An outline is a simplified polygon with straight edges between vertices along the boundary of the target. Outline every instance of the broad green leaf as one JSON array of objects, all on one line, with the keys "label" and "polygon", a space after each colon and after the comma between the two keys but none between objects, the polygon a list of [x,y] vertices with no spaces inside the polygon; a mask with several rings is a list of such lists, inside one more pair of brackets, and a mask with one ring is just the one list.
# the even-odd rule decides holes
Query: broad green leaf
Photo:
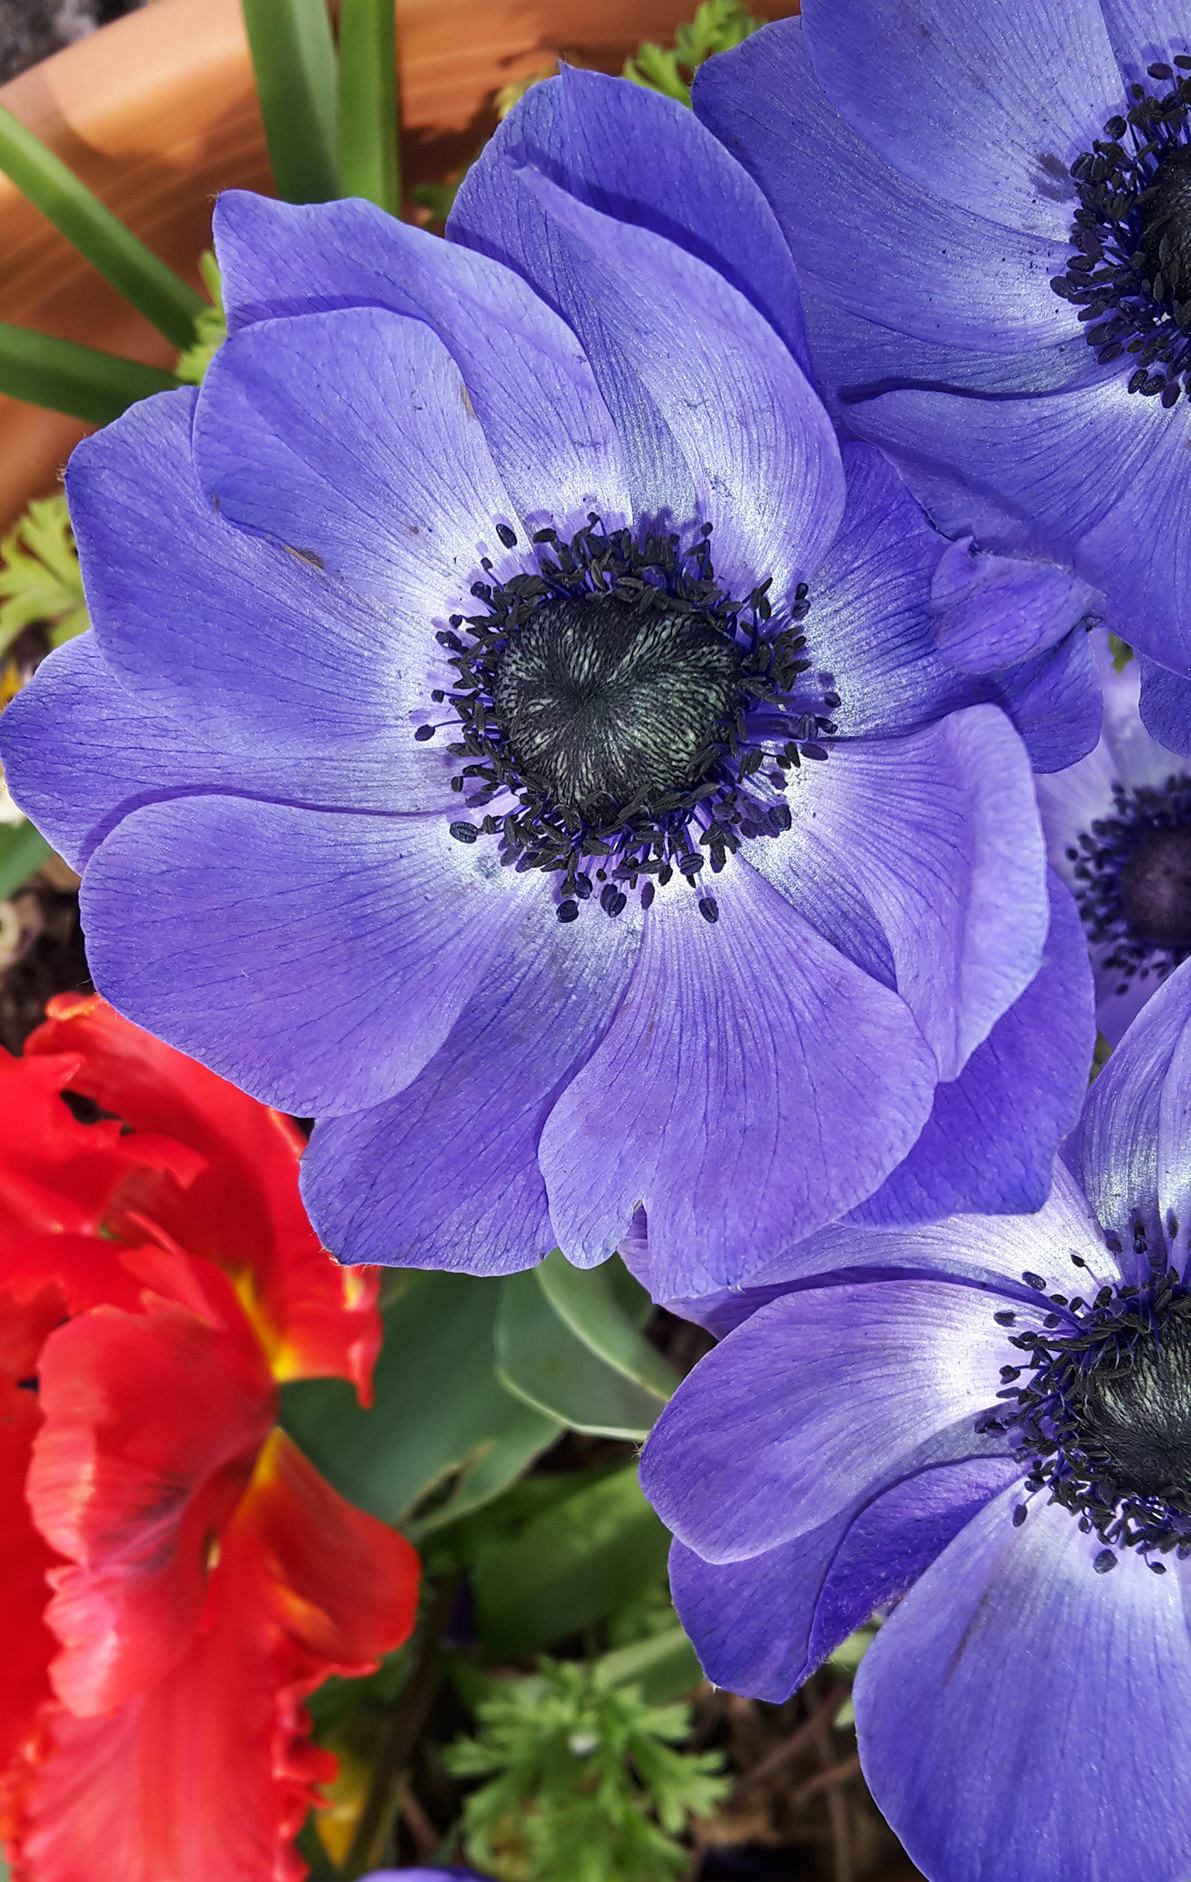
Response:
[{"label": "broad green leaf", "polygon": [[677,1376],[662,1356],[638,1331],[653,1306],[648,1294],[634,1279],[618,1256],[593,1269],[578,1269],[556,1248],[535,1272],[540,1286],[560,1320],[603,1362],[661,1399],[668,1399],[678,1383]]},{"label": "broad green leaf", "polygon": [[0,323],[0,393],[98,425],[110,423],[133,403],[162,390],[175,389],[180,383],[173,375],[143,363],[21,327]]},{"label": "broad green leaf", "polygon": [[505,1279],[496,1324],[497,1373],[507,1389],[540,1411],[582,1432],[631,1439],[644,1439],[662,1408],[659,1398],[604,1362],[561,1320],[539,1282],[534,1270]]},{"label": "broad green leaf", "polygon": [[285,200],[296,203],[329,201],[341,194],[337,153],[337,64],[326,0],[241,0],[270,160],[278,193]]},{"label": "broad green leaf", "polygon": [[0,824],[0,900],[6,899],[20,889],[32,874],[54,853],[52,847],[30,821],[23,820],[18,824]]},{"label": "broad green leaf", "polygon": [[42,142],[5,108],[0,105],[0,169],[112,286],[178,347],[188,346],[193,339],[194,319],[204,305],[202,297],[140,241]]},{"label": "broad green leaf", "polygon": [[339,154],[342,194],[364,197],[393,214],[401,214],[394,0],[342,0],[339,40]]},{"label": "broad green leaf", "polygon": [[650,1704],[664,1705],[681,1698],[701,1682],[704,1676],[694,1649],[682,1628],[678,1626],[603,1655],[595,1663],[610,1685],[636,1685]]},{"label": "broad green leaf", "polygon": [[557,1437],[556,1422],[529,1411],[498,1384],[494,1370],[493,1325],[502,1283],[460,1274],[413,1273],[384,1311],[385,1339],[374,1373],[374,1406],[364,1411],[346,1381],[309,1380],[283,1387],[282,1423],[339,1492],[390,1523],[407,1518],[427,1492],[456,1472],[463,1473],[448,1502],[428,1520],[449,1521],[495,1496]]},{"label": "broad green leaf", "polygon": [[479,1537],[470,1567],[481,1639],[492,1658],[516,1656],[549,1647],[622,1606],[647,1583],[664,1574],[670,1537],[640,1491],[635,1465],[629,1462],[594,1484],[585,1483],[526,1524],[513,1539]]}]

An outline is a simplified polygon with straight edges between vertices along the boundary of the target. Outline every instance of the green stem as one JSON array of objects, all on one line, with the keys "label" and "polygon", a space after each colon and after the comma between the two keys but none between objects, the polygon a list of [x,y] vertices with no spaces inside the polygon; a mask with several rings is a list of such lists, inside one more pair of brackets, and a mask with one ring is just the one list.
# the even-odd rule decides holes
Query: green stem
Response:
[{"label": "green stem", "polygon": [[345,1882],[354,1882],[378,1862],[397,1785],[417,1742],[439,1684],[442,1665],[442,1642],[450,1621],[461,1579],[457,1574],[439,1585],[426,1611],[421,1630],[417,1659],[379,1748],[370,1786],[342,1871]]},{"label": "green stem", "polygon": [[340,81],[339,88],[340,166],[344,195],[364,197],[398,217],[401,209],[399,154],[399,111],[396,70],[395,0],[343,0],[340,30]]},{"label": "green stem", "polygon": [[172,374],[137,361],[16,326],[0,323],[0,394],[55,410],[95,425],[106,425],[137,401],[161,390],[176,388],[180,383]]},{"label": "green stem", "polygon": [[300,203],[328,201],[341,194],[336,147],[336,58],[326,0],[240,0],[252,58],[266,140],[278,194],[286,201]]},{"label": "green stem", "polygon": [[206,304],[204,299],[125,227],[67,166],[5,108],[0,105],[0,169],[112,286],[180,349],[193,342],[195,316]]}]

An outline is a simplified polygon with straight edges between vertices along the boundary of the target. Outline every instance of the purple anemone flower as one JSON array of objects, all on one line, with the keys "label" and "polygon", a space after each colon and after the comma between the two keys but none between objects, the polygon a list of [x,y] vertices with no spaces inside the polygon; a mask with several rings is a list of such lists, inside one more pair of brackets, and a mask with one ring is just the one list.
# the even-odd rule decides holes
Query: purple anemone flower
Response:
[{"label": "purple anemone flower", "polygon": [[711,1679],[736,1691],[780,1701],[874,1612],[886,1616],[859,1669],[854,1702],[862,1764],[879,1807],[931,1882],[1181,1882],[1191,1868],[1191,1809],[1172,1796],[1171,1777],[1191,1754],[1191,1642],[1186,1604],[1191,1581],[1191,961],[1155,993],[1092,1088],[1045,1207],[1034,1216],[954,1218],[910,1233],[831,1229],[758,1277],[758,1287],[695,1309],[724,1338],[679,1388],[646,1445],[642,1486],[678,1539],[670,1562],[675,1603]]},{"label": "purple anemone flower", "polygon": [[1099,693],[1084,627],[1096,595],[1054,564],[977,555],[935,533],[881,452],[859,443],[843,451],[810,383],[791,260],[759,190],[688,111],[620,82],[577,72],[535,89],[469,176],[448,243],[352,201],[302,208],[234,194],[218,205],[216,235],[231,335],[200,388],[147,401],[77,450],[67,481],[95,632],[54,654],[4,717],[4,757],[16,796],[83,873],[84,920],[95,981],[118,1008],[275,1106],[319,1118],[302,1172],[307,1203],[325,1241],[342,1259],[508,1273],[557,1245],[584,1266],[607,1257],[643,1209],[658,1283],[672,1295],[737,1284],[755,1262],[870,1198],[904,1168],[895,1218],[935,1207],[1036,1207],[1048,1189],[1054,1146],[1074,1121],[1091,1048],[1091,985],[1073,904],[1047,872],[1030,766],[1066,764],[1095,743]]},{"label": "purple anemone flower", "polygon": [[1117,670],[1106,632],[1097,631],[1092,640],[1102,677],[1104,709],[1101,737],[1095,750],[1070,768],[1038,779],[1038,795],[1051,863],[1072,889],[1084,924],[1096,981],[1098,1029],[1114,1047],[1139,1010],[1170,972],[1191,954],[1191,775],[1186,764],[1149,735],[1139,715],[1139,673],[1135,659]]},{"label": "purple anemone flower", "polygon": [[852,432],[890,447],[941,526],[989,544],[1056,556],[1106,592],[1110,625],[1143,654],[1141,706],[1147,724],[1172,750],[1191,753],[1191,401],[1191,16],[1174,0],[992,0],[974,7],[965,0],[806,0],[801,19],[779,22],[703,69],[695,88],[695,108],[762,184],[790,243],[803,285],[816,369]]}]

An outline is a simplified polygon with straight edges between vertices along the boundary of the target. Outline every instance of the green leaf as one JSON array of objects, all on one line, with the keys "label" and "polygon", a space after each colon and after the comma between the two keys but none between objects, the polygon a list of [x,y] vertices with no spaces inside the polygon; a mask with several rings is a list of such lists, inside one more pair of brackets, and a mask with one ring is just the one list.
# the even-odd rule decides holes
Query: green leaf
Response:
[{"label": "green leaf", "polygon": [[337,151],[337,74],[334,44],[325,0],[241,0],[270,160],[278,193],[285,200],[296,203],[328,201],[341,195]]},{"label": "green leaf", "polygon": [[173,375],[143,363],[21,327],[0,323],[0,393],[98,425],[110,423],[132,404],[159,391],[178,388],[179,382]]},{"label": "green leaf", "polygon": [[364,1410],[346,1381],[316,1380],[287,1385],[282,1391],[282,1423],[328,1480],[344,1495],[389,1523],[407,1518],[427,1492],[456,1472],[463,1472],[448,1501],[418,1525],[419,1532],[452,1520],[499,1494],[558,1435],[558,1424],[528,1409],[499,1385],[494,1372],[493,1325],[502,1283],[463,1275],[421,1272],[404,1277],[405,1285],[384,1311],[384,1341],[374,1374],[374,1407]]},{"label": "green leaf", "polygon": [[57,646],[87,629],[89,625],[77,553],[64,494],[33,500],[10,533],[0,543],[0,659],[24,629],[35,623],[44,623],[52,646]]},{"label": "green leaf", "polygon": [[635,1440],[646,1437],[662,1407],[659,1398],[602,1361],[559,1317],[539,1281],[537,1269],[505,1279],[496,1324],[497,1373],[505,1387],[531,1406],[581,1432]]},{"label": "green leaf", "polygon": [[485,1647],[493,1658],[514,1657],[552,1645],[620,1607],[649,1582],[664,1574],[670,1537],[640,1491],[634,1464],[629,1463],[591,1484],[586,1483],[526,1523],[514,1538],[477,1536],[470,1577],[476,1598],[478,1628]]},{"label": "green leaf", "polygon": [[0,900],[6,899],[20,889],[32,874],[54,853],[52,847],[30,821],[24,820],[16,825],[0,824]]},{"label": "green leaf", "polygon": [[195,317],[204,304],[201,296],[139,240],[39,139],[0,105],[0,169],[117,291],[179,348],[191,344]]},{"label": "green leaf", "polygon": [[394,215],[400,215],[399,143],[394,0],[342,0],[339,41],[339,156],[343,195],[367,198]]},{"label": "green leaf", "polygon": [[633,1684],[639,1688],[645,1700],[652,1704],[663,1705],[681,1698],[702,1682],[704,1676],[692,1644],[680,1626],[602,1655],[595,1663],[604,1682],[611,1687]]},{"label": "green leaf", "polygon": [[639,1331],[653,1307],[649,1295],[632,1276],[618,1255],[593,1269],[578,1269],[556,1248],[536,1271],[538,1282],[558,1317],[598,1358],[663,1401],[671,1397],[679,1379],[663,1357]]}]

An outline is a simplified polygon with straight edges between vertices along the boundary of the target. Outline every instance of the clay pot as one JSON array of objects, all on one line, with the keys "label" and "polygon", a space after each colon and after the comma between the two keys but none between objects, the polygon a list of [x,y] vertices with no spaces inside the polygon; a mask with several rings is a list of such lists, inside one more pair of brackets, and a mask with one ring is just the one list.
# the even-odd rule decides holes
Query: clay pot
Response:
[{"label": "clay pot", "polygon": [[[273,189],[238,0],[159,0],[75,43],[0,89],[0,100],[65,160],[148,245],[197,285],[196,259],[210,239],[210,206],[217,191],[230,186]],[[495,123],[494,93],[564,53],[583,64],[615,72],[643,37],[668,42],[676,25],[693,14],[695,0],[397,0],[406,182],[432,180],[470,160]],[[165,366],[173,363],[169,344],[115,294],[4,177],[0,176],[1,319]],[[69,451],[87,428],[74,420],[0,397],[0,527],[54,484]],[[797,8],[777,0],[764,10],[776,17]]]}]

